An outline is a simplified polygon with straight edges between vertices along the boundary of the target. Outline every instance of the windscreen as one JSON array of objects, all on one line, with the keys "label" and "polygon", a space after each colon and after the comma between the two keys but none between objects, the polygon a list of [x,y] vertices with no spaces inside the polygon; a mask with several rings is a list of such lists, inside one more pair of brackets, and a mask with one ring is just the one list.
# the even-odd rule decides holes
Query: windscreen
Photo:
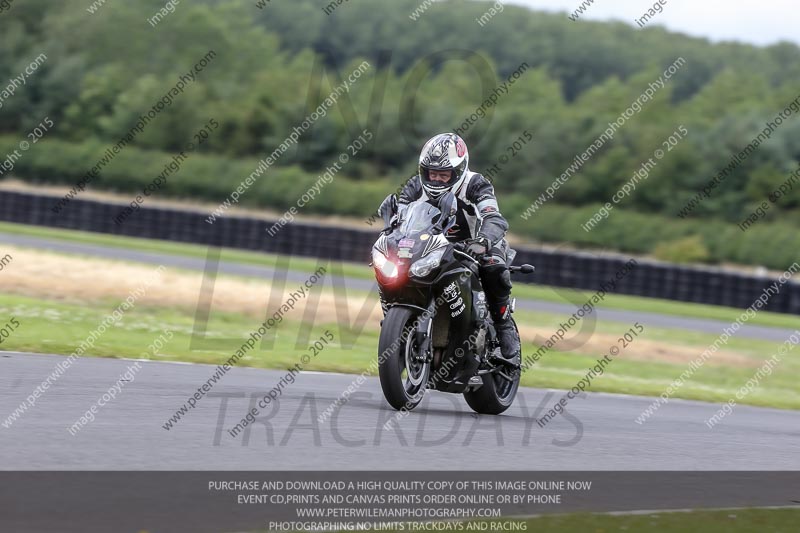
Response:
[{"label": "windscreen", "polygon": [[404,215],[400,228],[400,232],[405,235],[415,234],[430,230],[441,218],[441,213],[439,209],[425,201],[418,201],[409,205]]}]

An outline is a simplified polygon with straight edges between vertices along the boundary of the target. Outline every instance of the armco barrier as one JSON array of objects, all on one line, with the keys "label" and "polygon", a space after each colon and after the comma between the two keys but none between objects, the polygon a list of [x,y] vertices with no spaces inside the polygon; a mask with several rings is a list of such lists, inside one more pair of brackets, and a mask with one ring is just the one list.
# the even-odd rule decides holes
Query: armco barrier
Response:
[{"label": "armco barrier", "polygon": [[[377,229],[356,229],[295,222],[284,227],[272,238],[266,231],[275,221],[245,217],[225,216],[211,225],[205,221],[209,213],[179,209],[142,207],[118,227],[112,219],[124,208],[124,204],[113,204],[92,200],[74,199],[58,214],[51,210],[58,198],[53,196],[6,191],[0,191],[0,220],[18,223],[242,249],[331,260],[351,261],[366,264],[371,246],[376,238]],[[774,277],[749,275],[713,268],[675,265],[653,261],[639,260],[639,265],[617,284],[616,293],[743,308],[750,306],[766,287],[775,281]],[[628,260],[621,256],[596,256],[589,253],[554,251],[520,248],[515,263],[530,263],[536,266],[536,274],[526,280],[539,284],[595,291],[613,277]],[[770,299],[767,310],[800,315],[800,283],[786,283],[779,293]]]}]

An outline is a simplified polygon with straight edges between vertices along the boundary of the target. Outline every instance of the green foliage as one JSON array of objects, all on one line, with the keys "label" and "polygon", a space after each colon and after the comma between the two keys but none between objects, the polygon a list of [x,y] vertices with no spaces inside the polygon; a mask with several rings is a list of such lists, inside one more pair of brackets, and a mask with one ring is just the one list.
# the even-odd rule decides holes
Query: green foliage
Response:
[{"label": "green foliage", "polygon": [[[475,22],[492,3],[461,0],[435,2],[414,21],[410,15],[421,5],[420,0],[349,0],[327,16],[318,0],[276,1],[259,10],[252,0],[200,0],[182,3],[154,29],[145,21],[164,5],[163,0],[107,3],[89,15],[85,0],[28,0],[0,17],[0,81],[18,76],[35,56],[45,52],[47,62],[0,108],[2,148],[11,148],[47,116],[57,126],[16,165],[15,176],[32,181],[73,184],[210,49],[218,55],[91,186],[130,192],[142,186],[212,118],[221,125],[160,194],[220,202],[365,59],[371,67],[330,110],[301,135],[300,140],[242,200],[246,204],[284,209],[368,127],[375,137],[348,165],[310,212],[363,216],[415,171],[418,148],[432,134],[461,127],[493,90],[524,62],[528,69],[466,133],[474,170],[486,170],[509,154],[508,147],[526,130],[534,138],[506,162],[494,181],[501,203],[515,233],[542,240],[649,253],[659,242],[672,243],[691,235],[701,236],[710,261],[736,261],[782,267],[796,259],[796,226],[800,221],[800,187],[796,187],[745,235],[735,226],[787,178],[800,160],[800,120],[793,115],[682,221],[676,213],[764,129],[764,124],[800,95],[800,48],[788,43],[762,48],[675,35],[657,27],[640,30],[618,22],[572,22],[562,13],[543,13],[509,5],[482,28]],[[680,56],[686,62],[666,85],[563,185],[544,209],[525,222],[518,216]],[[580,227],[680,125],[689,132],[609,218],[588,235]]]},{"label": "green foliage", "polygon": [[610,249],[639,254],[653,254],[660,243],[671,243],[698,236],[698,242],[709,252],[704,262],[715,263],[731,262],[735,263],[761,265],[781,271],[797,260],[797,252],[800,248],[800,236],[793,222],[772,222],[760,221],[743,233],[736,225],[719,220],[679,219],[615,209],[606,220],[602,221],[588,233],[581,228],[597,211],[600,205],[573,208],[555,205],[546,205],[526,221],[514,218],[518,215],[517,203],[511,202],[503,210],[509,213],[509,207],[513,208],[510,217],[514,222],[513,231],[544,242],[570,243],[589,248]]},{"label": "green foliage", "polygon": [[654,248],[653,254],[656,258],[676,263],[686,263],[705,262],[709,257],[709,253],[702,240],[698,234],[673,241],[661,243]]},{"label": "green foliage", "polygon": [[[190,197],[216,203],[228,197],[259,165],[259,160],[250,158],[236,160],[216,155],[188,154],[177,172],[168,175],[166,185],[157,192],[159,196]],[[26,176],[29,181],[59,183],[71,186],[85,176],[111,145],[95,139],[78,144],[46,139],[32,146],[16,164],[13,174]],[[156,178],[173,159],[174,154],[126,147],[90,182],[90,187],[135,195]],[[303,207],[304,213],[341,214],[360,217],[371,214],[390,189],[396,188],[395,184],[387,181],[362,183],[349,179],[343,171],[328,184],[321,183],[325,193]],[[318,181],[323,174],[313,174],[295,166],[281,166],[268,169],[240,198],[240,204],[251,207],[262,206],[282,211],[294,205],[297,199]],[[18,141],[11,137],[0,137],[0,152],[12,152]]]}]

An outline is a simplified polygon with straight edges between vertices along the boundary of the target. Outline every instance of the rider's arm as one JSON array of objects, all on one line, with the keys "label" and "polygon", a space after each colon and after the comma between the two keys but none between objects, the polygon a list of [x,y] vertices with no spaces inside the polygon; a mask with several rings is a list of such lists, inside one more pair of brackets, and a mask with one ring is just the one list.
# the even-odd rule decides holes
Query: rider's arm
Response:
[{"label": "rider's arm", "polygon": [[408,181],[401,191],[398,198],[398,204],[401,206],[405,206],[419,199],[422,195],[422,191],[423,191],[419,176],[414,176],[408,180]]},{"label": "rider's arm", "polygon": [[493,186],[486,178],[481,175],[477,175],[471,181],[467,190],[467,198],[476,208],[477,215],[481,220],[481,224],[477,235],[487,238],[490,244],[489,248],[501,241],[504,237],[509,227],[507,222],[500,212]]}]

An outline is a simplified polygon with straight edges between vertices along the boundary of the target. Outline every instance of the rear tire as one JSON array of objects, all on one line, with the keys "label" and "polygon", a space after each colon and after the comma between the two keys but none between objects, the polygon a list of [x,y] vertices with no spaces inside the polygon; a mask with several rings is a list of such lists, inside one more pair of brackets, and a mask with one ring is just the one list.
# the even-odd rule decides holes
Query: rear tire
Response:
[{"label": "rear tire", "polygon": [[379,376],[384,397],[393,408],[411,410],[421,402],[426,389],[430,372],[430,363],[417,361],[415,357],[418,352],[413,331],[416,314],[411,309],[399,306],[390,308],[385,317],[382,325],[379,342]]},{"label": "rear tire", "polygon": [[512,370],[502,367],[498,369],[513,379],[508,379],[497,371],[481,375],[483,385],[474,391],[465,392],[464,396],[467,403],[475,412],[482,414],[498,415],[507,410],[512,404],[518,391],[521,374],[521,369]]},{"label": "rear tire", "polygon": [[[515,398],[519,385],[519,375],[511,383],[499,374],[493,373],[482,375],[483,385],[475,391],[465,392],[464,396],[467,403],[475,412],[482,414],[497,415],[502,413],[508,409],[512,404]],[[498,379],[508,383],[511,390],[506,394],[502,395],[497,392],[499,388],[497,384]]]}]

